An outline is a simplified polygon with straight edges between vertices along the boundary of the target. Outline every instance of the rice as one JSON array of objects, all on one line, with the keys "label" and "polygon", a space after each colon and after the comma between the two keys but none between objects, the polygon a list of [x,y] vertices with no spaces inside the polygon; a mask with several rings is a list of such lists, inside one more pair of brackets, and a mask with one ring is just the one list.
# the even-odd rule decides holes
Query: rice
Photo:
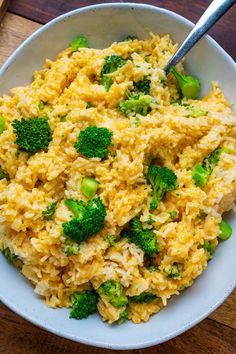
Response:
[{"label": "rice", "polygon": [[[32,282],[36,293],[43,297],[49,307],[71,307],[71,294],[92,285],[95,289],[106,280],[113,279],[119,281],[124,288],[127,296],[136,296],[145,291],[153,292],[158,297],[152,303],[128,305],[129,319],[136,323],[146,320],[168,303],[168,299],[193,283],[194,279],[200,275],[207,266],[208,255],[203,246],[204,242],[211,240],[216,247],[222,213],[235,207],[236,191],[236,118],[217,83],[213,83],[211,92],[201,100],[189,100],[187,106],[172,103],[179,95],[175,80],[171,75],[166,82],[163,69],[177,48],[168,35],[161,37],[152,34],[146,41],[136,40],[115,43],[103,50],[82,48],[75,53],[69,48],[60,53],[55,61],[46,60],[44,68],[34,74],[32,85],[14,88],[11,96],[5,95],[0,99],[0,115],[6,119],[8,128],[0,136],[0,163],[2,168],[10,174],[10,182],[3,178],[0,182],[0,206],[1,224],[0,245],[2,249],[9,248],[21,261],[21,273]],[[64,251],[64,239],[62,225],[71,215],[64,203],[65,198],[87,200],[80,190],[81,178],[93,175],[100,184],[98,192],[106,207],[107,213],[104,229],[83,243],[78,254],[67,257]],[[179,186],[177,190],[167,193],[157,210],[151,210],[153,225],[161,251],[153,257],[159,268],[152,272],[148,269],[146,257],[140,248],[124,239],[119,239],[120,233],[131,219],[138,215],[146,227],[150,214],[150,202],[152,190],[145,177],[148,165],[153,158],[175,171]],[[54,136],[47,150],[32,155],[18,151],[11,123],[15,119],[43,116],[47,116]],[[91,125],[107,128],[113,132],[113,146],[107,158],[103,160],[96,158],[89,159],[79,154],[73,146],[80,131]],[[151,78],[152,111],[145,117],[139,116],[127,118],[116,108],[134,81],[140,80],[147,75]],[[196,186],[191,176],[192,167],[219,146],[227,147],[231,153],[223,153],[206,186],[202,189]],[[99,82],[99,76],[103,66],[105,57],[115,53],[129,59],[124,66],[112,74],[113,84],[108,93]],[[117,321],[124,308],[116,308],[100,297],[98,308],[102,318],[110,323]],[[58,204],[53,220],[47,221],[41,216],[48,204],[56,200]],[[181,264],[181,275],[175,279],[168,276],[168,271],[173,264]],[[106,239],[109,234],[114,235],[119,241],[111,248]],[[206,113],[195,118],[191,106]],[[45,109],[39,110],[39,102],[46,102]],[[207,215],[203,220],[198,217],[202,211]],[[177,217],[172,220],[169,214],[174,211]],[[92,108],[86,109],[87,102],[92,102]],[[178,69],[183,72],[183,66],[179,63]],[[67,116],[67,121],[61,121],[62,116]]]}]

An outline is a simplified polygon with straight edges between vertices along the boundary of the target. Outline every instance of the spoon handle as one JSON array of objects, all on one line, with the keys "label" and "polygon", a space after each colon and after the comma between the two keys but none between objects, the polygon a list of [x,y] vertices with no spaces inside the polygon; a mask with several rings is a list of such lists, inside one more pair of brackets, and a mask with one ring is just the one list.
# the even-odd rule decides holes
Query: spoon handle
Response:
[{"label": "spoon handle", "polygon": [[175,66],[188,52],[202,37],[227,11],[232,5],[236,3],[236,0],[214,0],[209,6],[203,14],[188,36],[187,37],[178,50],[164,69],[167,75],[171,66]]}]

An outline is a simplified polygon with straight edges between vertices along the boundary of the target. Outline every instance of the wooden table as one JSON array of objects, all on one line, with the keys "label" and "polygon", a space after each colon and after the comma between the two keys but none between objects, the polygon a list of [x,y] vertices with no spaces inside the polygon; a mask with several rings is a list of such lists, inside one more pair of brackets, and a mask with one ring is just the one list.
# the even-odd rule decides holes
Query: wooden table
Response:
[{"label": "wooden table", "polygon": [[[221,307],[208,318],[192,329],[176,338],[158,346],[141,350],[125,351],[124,353],[142,354],[147,353],[154,354],[231,354],[236,353],[236,292],[234,292]],[[34,326],[7,309],[4,305],[0,303],[0,354],[40,354],[85,353],[94,354],[107,353],[114,354],[118,352],[86,346],[60,338]],[[67,11],[83,6],[98,3],[115,1],[43,0],[11,0],[9,10],[0,28],[0,66],[4,62],[20,43],[43,24],[55,17]],[[236,60],[236,4],[211,31],[212,35],[232,57]],[[197,20],[210,1],[198,0],[184,0],[180,1],[166,0],[146,1],[146,2],[175,11],[193,21]]]}]

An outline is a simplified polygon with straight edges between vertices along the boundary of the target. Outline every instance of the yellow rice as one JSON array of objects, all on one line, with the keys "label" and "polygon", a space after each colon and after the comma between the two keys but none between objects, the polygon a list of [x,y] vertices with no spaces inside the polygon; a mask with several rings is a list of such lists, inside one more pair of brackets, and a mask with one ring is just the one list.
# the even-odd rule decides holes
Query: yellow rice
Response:
[{"label": "yellow rice", "polygon": [[[148,320],[150,316],[166,306],[169,298],[192,284],[193,280],[200,275],[207,265],[207,253],[202,246],[205,240],[211,240],[216,245],[222,213],[233,208],[236,195],[236,118],[217,84],[213,82],[211,92],[201,100],[189,101],[195,108],[209,113],[196,117],[189,107],[170,104],[170,98],[178,98],[178,91],[175,80],[172,76],[168,79],[167,85],[163,85],[164,75],[163,68],[177,48],[168,35],[162,37],[151,35],[149,39],[142,41],[137,40],[114,43],[108,48],[101,50],[83,48],[75,53],[69,48],[60,53],[55,61],[46,60],[43,70],[34,73],[32,85],[12,89],[12,96],[4,95],[0,100],[0,114],[7,120],[8,128],[0,136],[0,165],[10,174],[11,180],[0,180],[0,214],[2,229],[0,236],[0,247],[7,247],[23,261],[22,273],[33,285],[36,293],[43,297],[49,307],[71,307],[71,293],[92,285],[96,288],[105,280],[114,279],[123,284],[127,296],[138,295],[144,291],[155,293],[158,297],[151,304],[129,304],[129,319],[136,323]],[[162,164],[174,170],[178,177],[178,190],[167,193],[157,210],[152,211],[153,225],[161,250],[154,258],[159,265],[158,271],[150,272],[144,265],[144,252],[123,238],[113,247],[108,247],[107,234],[115,235],[118,240],[121,231],[131,219],[139,215],[145,226],[150,214],[149,206],[152,190],[145,177],[148,162],[156,158],[160,159]],[[79,254],[67,257],[63,249],[64,238],[61,224],[70,218],[70,212],[64,204],[64,198],[87,199],[80,193],[80,183],[83,176],[93,176],[101,183],[98,192],[108,210],[104,229],[81,245]],[[11,125],[14,119],[43,116],[48,116],[53,138],[47,152],[40,152],[30,156],[24,152],[19,153]],[[113,132],[113,146],[106,160],[84,158],[73,146],[80,131],[91,125],[107,128]],[[151,94],[154,98],[152,112],[145,117],[127,118],[116,108],[134,81],[142,79],[146,75],[151,77]],[[196,187],[191,176],[192,167],[219,146],[227,147],[231,153],[223,153],[205,188]],[[115,53],[131,59],[113,75],[113,84],[108,93],[99,82],[99,76],[103,66],[105,57]],[[99,299],[98,309],[103,319],[111,323],[117,320],[124,309],[115,308],[104,299]],[[46,221],[41,214],[50,202],[55,200],[59,202],[53,221]],[[182,276],[177,279],[168,278],[166,271],[173,263],[182,263]],[[197,217],[202,210],[208,215],[203,221]],[[47,102],[43,111],[37,107],[40,101]],[[177,219],[172,221],[169,214],[173,211],[177,212]],[[86,110],[86,102],[91,102],[94,106]],[[67,122],[61,122],[60,117],[67,115]],[[184,70],[181,63],[177,70]]]}]

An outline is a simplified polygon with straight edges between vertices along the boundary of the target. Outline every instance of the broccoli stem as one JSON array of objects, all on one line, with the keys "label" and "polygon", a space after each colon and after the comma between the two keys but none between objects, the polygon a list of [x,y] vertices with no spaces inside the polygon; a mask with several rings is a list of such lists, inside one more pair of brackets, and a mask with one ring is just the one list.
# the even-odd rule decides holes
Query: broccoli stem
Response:
[{"label": "broccoli stem", "polygon": [[229,153],[228,149],[224,148],[217,148],[207,157],[205,158],[201,164],[199,163],[194,166],[192,172],[192,177],[195,182],[196,185],[200,187],[204,187],[207,183],[210,176],[214,168],[218,163],[220,159],[221,154],[224,153]]},{"label": "broccoli stem", "polygon": [[218,236],[220,240],[227,240],[231,237],[232,233],[232,229],[230,225],[226,222],[222,220],[219,225],[220,229],[220,234]]},{"label": "broccoli stem", "polygon": [[6,122],[3,116],[0,116],[0,134],[4,133],[2,132],[5,131],[7,129],[6,124]]},{"label": "broccoli stem", "polygon": [[201,89],[200,85],[200,81],[197,79],[195,79],[191,76],[185,76],[176,71],[176,70],[173,66],[170,68],[170,72],[174,75],[176,79],[183,96],[189,99],[196,99],[199,97],[200,93],[200,89]]},{"label": "broccoli stem", "polygon": [[84,177],[82,180],[80,188],[80,190],[85,196],[89,198],[93,198],[96,193],[97,190],[99,185],[99,181],[98,183],[94,178],[90,177]]},{"label": "broccoli stem", "polygon": [[194,179],[195,183],[198,187],[203,187],[207,183],[209,176],[209,172],[199,163],[195,165],[192,171],[192,178]]}]

